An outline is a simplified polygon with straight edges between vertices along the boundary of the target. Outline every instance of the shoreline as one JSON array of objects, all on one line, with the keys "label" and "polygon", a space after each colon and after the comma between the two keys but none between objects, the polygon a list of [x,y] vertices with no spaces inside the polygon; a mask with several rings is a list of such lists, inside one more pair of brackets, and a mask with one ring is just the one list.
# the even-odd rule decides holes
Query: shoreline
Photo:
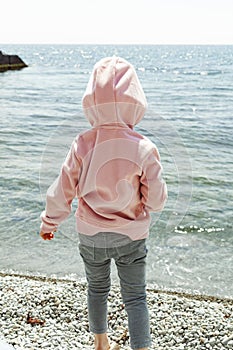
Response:
[{"label": "shoreline", "polygon": [[[88,328],[88,323],[86,299],[86,283],[75,279],[55,278],[38,275],[26,275],[1,271],[0,276],[0,335],[16,349],[25,350],[54,349],[58,350],[93,349],[92,343],[93,337]],[[233,349],[233,299],[171,291],[164,291],[153,289],[148,285],[147,296],[151,322],[152,345],[151,349],[165,350],[208,349]],[[108,318],[110,339],[119,343],[122,350],[130,350],[127,326],[127,316],[121,300],[119,285],[113,283],[109,298],[109,311]]]},{"label": "shoreline", "polygon": [[[213,296],[215,295],[202,294],[198,292],[194,293],[182,291],[181,290],[165,289],[161,289],[154,287],[153,288],[153,283],[148,283],[147,286],[147,291],[150,292],[155,293],[159,293],[171,295],[175,295],[187,298],[199,300],[206,300],[220,302],[226,302],[233,303],[233,297],[231,298],[227,297]],[[77,278],[70,279],[72,278],[46,276],[46,275],[39,274],[35,275],[31,274],[25,274],[17,272],[8,272],[0,271],[0,278],[9,276],[14,277],[24,278],[26,279],[44,282],[55,282],[72,283],[74,282],[83,283],[81,278],[79,281]]]}]

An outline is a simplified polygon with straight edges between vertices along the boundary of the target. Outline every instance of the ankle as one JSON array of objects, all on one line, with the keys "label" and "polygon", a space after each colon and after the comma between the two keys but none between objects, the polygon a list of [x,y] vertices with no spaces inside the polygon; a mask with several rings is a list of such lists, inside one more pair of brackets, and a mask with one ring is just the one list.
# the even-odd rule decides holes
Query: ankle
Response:
[{"label": "ankle", "polygon": [[110,346],[107,334],[105,333],[103,334],[95,334],[94,345],[95,343],[95,350],[109,350]]}]

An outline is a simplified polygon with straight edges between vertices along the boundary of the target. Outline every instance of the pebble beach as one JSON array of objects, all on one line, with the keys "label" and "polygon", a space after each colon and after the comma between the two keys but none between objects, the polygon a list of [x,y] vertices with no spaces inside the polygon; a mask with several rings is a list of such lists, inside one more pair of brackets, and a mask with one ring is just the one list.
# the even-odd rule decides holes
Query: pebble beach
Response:
[{"label": "pebble beach", "polygon": [[[0,272],[0,338],[12,346],[12,349],[25,350],[54,349],[58,350],[93,349],[93,335],[89,332],[86,299],[86,283],[79,280],[50,278],[43,276],[32,276]],[[148,286],[147,295],[151,321],[152,345],[151,349],[163,350],[216,349],[233,349],[233,299],[222,299],[209,296],[193,295],[171,291],[164,291],[156,290]],[[108,317],[109,331],[109,337],[111,341],[120,344],[122,350],[130,350],[126,313],[121,298],[118,284],[113,284],[109,298],[109,313]]]}]

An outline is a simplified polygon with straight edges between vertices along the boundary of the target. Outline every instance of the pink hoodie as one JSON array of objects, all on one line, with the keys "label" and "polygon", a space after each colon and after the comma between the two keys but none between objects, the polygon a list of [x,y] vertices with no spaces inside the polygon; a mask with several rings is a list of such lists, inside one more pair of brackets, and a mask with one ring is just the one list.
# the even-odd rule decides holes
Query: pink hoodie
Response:
[{"label": "pink hoodie", "polygon": [[145,96],[133,66],[123,59],[118,57],[108,57],[101,60],[95,65],[82,101],[85,114],[91,125],[91,129],[78,135],[74,141],[63,165],[58,178],[47,191],[46,208],[41,215],[42,220],[41,229],[44,233],[54,231],[63,220],[67,218],[71,211],[72,200],[76,197],[79,199],[76,214],[78,232],[87,235],[93,235],[99,232],[117,232],[128,236],[133,240],[144,239],[149,235],[150,217],[149,211],[157,212],[162,210],[167,197],[167,190],[166,185],[161,176],[162,168],[158,151],[151,141],[133,130],[134,125],[140,122],[144,115],[147,103]]}]

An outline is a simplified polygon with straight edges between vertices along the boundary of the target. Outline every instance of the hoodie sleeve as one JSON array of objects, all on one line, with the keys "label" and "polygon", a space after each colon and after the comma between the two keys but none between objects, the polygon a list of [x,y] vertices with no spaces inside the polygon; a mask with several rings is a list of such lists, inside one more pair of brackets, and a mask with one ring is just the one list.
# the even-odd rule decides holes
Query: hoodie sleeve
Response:
[{"label": "hoodie sleeve", "polygon": [[163,208],[167,199],[167,187],[165,182],[162,178],[162,166],[160,162],[160,157],[157,149],[153,147],[153,149],[146,158],[144,162],[143,168],[143,172],[140,180],[141,186],[140,190],[141,192],[141,201],[145,208],[149,211],[157,212],[162,211]]},{"label": "hoodie sleeve", "polygon": [[77,156],[77,140],[75,140],[72,145],[70,150],[62,166],[59,176],[49,188],[46,195],[46,206],[45,211],[42,212],[41,217],[42,222],[40,227],[42,232],[47,233],[56,230],[60,223],[62,223],[69,215],[71,211],[72,205],[72,200],[76,197],[77,193],[78,180],[80,175],[81,169],[81,160]]}]

